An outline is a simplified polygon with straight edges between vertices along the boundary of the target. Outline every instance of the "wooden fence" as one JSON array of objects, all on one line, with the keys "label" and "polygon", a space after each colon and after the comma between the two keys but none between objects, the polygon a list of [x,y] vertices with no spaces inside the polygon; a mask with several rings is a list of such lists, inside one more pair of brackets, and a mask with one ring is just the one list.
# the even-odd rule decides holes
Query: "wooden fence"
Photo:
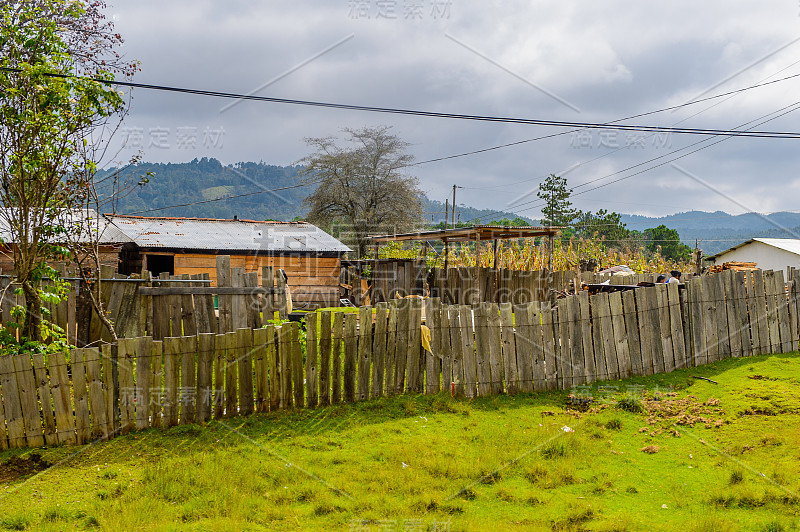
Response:
[{"label": "wooden fence", "polygon": [[[165,273],[154,279],[138,275],[124,276],[115,273],[112,268],[104,267],[101,273],[101,299],[119,337],[131,338],[149,335],[158,340],[168,336],[193,335],[204,332],[227,332],[246,327],[258,327],[276,311],[285,319],[287,311],[286,277],[282,270],[267,266],[262,268],[262,281],[259,287],[257,272],[246,272],[244,268],[230,268],[230,256],[217,256],[217,286],[211,286],[208,274],[184,275],[170,275]],[[45,304],[50,313],[49,319],[64,330],[72,345],[83,346],[111,341],[111,337],[99,317],[93,310],[88,299],[81,296],[81,280],[65,274],[71,285],[68,296],[57,305]],[[24,296],[14,294],[15,285],[9,286],[10,278],[2,278],[0,284],[3,296],[0,300],[1,323],[11,321],[11,310],[17,305],[24,306]]]},{"label": "wooden fence", "polygon": [[[433,268],[429,270],[421,259],[381,259],[377,261],[350,261],[342,270],[340,281],[357,305],[363,303],[365,294],[369,293],[369,300],[372,304],[410,295],[428,295],[441,298],[444,303],[475,305],[486,302],[521,304],[536,301],[543,302],[550,301],[557,293],[566,291],[577,278],[584,283],[636,284],[640,282],[655,282],[657,274],[651,273],[613,276],[609,273],[563,271],[498,269],[478,267]],[[368,266],[372,271],[368,292],[361,286],[367,286],[367,281],[361,278],[361,270]],[[684,274],[684,282],[690,278],[691,274]]]},{"label": "wooden fence", "polygon": [[[306,354],[301,351],[299,323],[218,334],[208,333],[155,340],[149,337],[123,339],[116,345],[72,350],[68,355],[0,356],[0,448],[62,443],[83,443],[130,430],[197,422],[253,413],[357,401],[405,392],[424,393],[448,392],[468,397],[569,388],[603,380],[661,373],[727,358],[797,350],[798,343],[800,296],[796,271],[786,290],[782,272],[728,272],[690,280],[683,291],[675,284],[590,296],[585,293],[559,300],[555,308],[537,302],[518,304],[442,305],[440,299],[404,299],[360,308],[358,314],[324,311],[307,314]],[[431,335],[430,353],[422,348],[422,306]]]}]

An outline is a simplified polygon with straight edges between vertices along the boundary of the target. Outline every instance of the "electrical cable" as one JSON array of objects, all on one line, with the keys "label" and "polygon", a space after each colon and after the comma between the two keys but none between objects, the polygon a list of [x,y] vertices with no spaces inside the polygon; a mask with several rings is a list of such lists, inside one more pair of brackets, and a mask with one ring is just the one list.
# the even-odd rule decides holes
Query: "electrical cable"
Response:
[{"label": "electrical cable", "polygon": [[[711,137],[709,137],[659,156],[626,168],[586,182],[576,186],[573,190],[614,176],[667,157],[674,154],[711,141]],[[731,137],[726,137],[722,139],[654,166],[645,169],[635,173],[571,195],[572,196],[577,196],[635,176],[664,165],[720,143]],[[800,101],[794,103],[745,123],[737,127],[742,127],[774,114],[776,115],[761,122],[752,127],[757,127],[762,124],[778,118],[796,110],[800,104]],[[541,207],[544,203],[521,209],[517,209],[517,207],[530,204],[540,200],[537,198],[514,206],[515,212],[522,212]],[[475,219],[474,220],[480,221],[486,218],[504,212],[502,211],[495,211]]]},{"label": "electrical cable", "polygon": [[[740,131],[708,128],[681,128],[607,123],[579,122],[508,117],[437,112],[397,108],[379,107],[306,100],[280,98],[195,89],[94,78],[82,77],[102,84],[213,97],[317,107],[370,112],[475,121],[502,123],[510,123],[556,127],[575,127],[583,129],[597,129],[703,135],[734,137],[746,137],[792,139],[800,139],[800,132],[760,131]],[[79,78],[79,76],[50,73],[46,76],[60,79]],[[19,68],[0,67],[1,71],[20,72]]]}]

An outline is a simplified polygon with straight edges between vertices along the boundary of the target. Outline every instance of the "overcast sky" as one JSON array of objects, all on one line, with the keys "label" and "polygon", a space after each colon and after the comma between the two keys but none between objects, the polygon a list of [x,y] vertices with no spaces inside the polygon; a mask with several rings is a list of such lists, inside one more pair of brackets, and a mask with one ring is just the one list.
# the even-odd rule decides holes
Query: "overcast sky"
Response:
[{"label": "overcast sky", "polygon": [[[455,113],[602,123],[800,73],[800,5],[797,0],[762,2],[727,0],[652,2],[460,1],[370,0],[366,1],[246,0],[118,0],[107,9],[126,41],[123,50],[128,58],[141,60],[138,82],[297,99]],[[555,137],[450,160],[419,165],[411,169],[431,199],[444,200],[458,184],[457,202],[479,207],[513,210],[538,218],[536,185],[549,173],[563,174],[577,193],[662,163],[660,167],[575,197],[578,208],[655,215],[691,210],[759,211],[798,210],[800,140],[733,138],[712,146],[719,138],[667,155],[707,137],[588,131],[570,134],[567,128],[477,122],[359,112],[244,101],[226,109],[233,101],[135,89],[131,112],[118,139],[129,142],[120,160],[143,148],[146,161],[183,162],[208,155],[226,164],[249,160],[289,166],[308,153],[303,138],[336,135],[341,128],[385,124],[409,143],[418,162],[562,132]],[[800,77],[742,93],[627,121],[633,124],[729,129],[765,117],[800,100]],[[799,110],[758,126],[765,131],[799,131]],[[671,163],[675,157],[703,146],[709,147]],[[635,165],[636,169],[600,179]]]}]

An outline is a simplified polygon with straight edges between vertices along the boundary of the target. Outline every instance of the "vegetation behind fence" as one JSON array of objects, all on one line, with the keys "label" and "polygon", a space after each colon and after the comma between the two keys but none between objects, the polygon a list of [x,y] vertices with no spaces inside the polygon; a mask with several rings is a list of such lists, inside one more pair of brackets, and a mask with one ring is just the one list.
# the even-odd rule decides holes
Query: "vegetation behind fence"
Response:
[{"label": "vegetation behind fence", "polygon": [[355,313],[322,311],[307,314],[305,352],[298,323],[217,334],[208,333],[157,340],[147,337],[125,339],[99,348],[74,349],[68,354],[3,356],[0,360],[0,448],[63,443],[81,443],[147,427],[164,427],[252,413],[357,401],[405,392],[432,393],[443,391],[466,397],[570,388],[602,380],[666,372],[731,357],[797,350],[800,302],[796,271],[786,291],[782,272],[729,272],[689,280],[684,291],[675,284],[590,296],[583,294],[559,300],[555,308],[535,302],[520,304],[441,305],[440,300],[411,298],[362,307]]}]

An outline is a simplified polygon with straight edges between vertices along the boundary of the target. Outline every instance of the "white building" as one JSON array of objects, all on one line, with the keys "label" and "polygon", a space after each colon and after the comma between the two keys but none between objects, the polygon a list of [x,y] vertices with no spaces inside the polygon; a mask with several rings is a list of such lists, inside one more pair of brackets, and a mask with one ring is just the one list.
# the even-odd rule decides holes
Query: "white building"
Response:
[{"label": "white building", "polygon": [[720,264],[733,261],[738,262],[757,262],[757,267],[763,270],[780,270],[786,272],[788,267],[800,268],[800,239],[753,238],[733,247],[705,258],[714,264]]}]

